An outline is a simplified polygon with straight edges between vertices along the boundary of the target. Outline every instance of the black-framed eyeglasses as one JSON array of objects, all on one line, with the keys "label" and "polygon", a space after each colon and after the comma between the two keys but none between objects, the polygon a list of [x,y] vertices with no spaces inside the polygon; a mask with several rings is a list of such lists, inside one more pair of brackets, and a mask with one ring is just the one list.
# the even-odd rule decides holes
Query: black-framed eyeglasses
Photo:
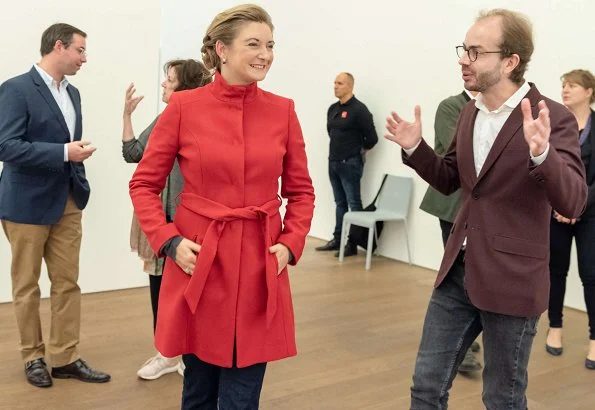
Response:
[{"label": "black-framed eyeglasses", "polygon": [[456,51],[459,58],[462,58],[466,52],[470,62],[475,62],[481,54],[501,54],[505,52],[503,50],[493,51],[480,51],[476,49],[478,48],[473,47],[467,48],[461,45],[456,47]]}]

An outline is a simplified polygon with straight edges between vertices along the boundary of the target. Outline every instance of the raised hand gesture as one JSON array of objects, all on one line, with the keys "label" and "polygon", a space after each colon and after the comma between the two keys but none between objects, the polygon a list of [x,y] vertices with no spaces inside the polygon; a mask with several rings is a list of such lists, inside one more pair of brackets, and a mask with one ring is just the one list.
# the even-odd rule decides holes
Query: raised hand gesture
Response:
[{"label": "raised hand gesture", "polygon": [[134,87],[134,83],[131,83],[126,91],[125,99],[124,112],[124,116],[130,116],[135,110],[138,104],[144,97],[144,96],[135,97],[134,94],[136,90]]},{"label": "raised hand gesture", "polygon": [[405,149],[414,148],[421,138],[421,111],[420,106],[416,105],[414,110],[415,122],[408,122],[399,117],[395,111],[391,112],[391,116],[387,117],[386,128],[388,132],[384,137],[396,143]]},{"label": "raised hand gesture", "polygon": [[524,137],[529,147],[531,155],[534,157],[541,155],[546,149],[549,141],[551,130],[549,112],[549,110],[546,104],[543,100],[538,103],[539,111],[537,119],[533,119],[530,102],[527,98],[524,98],[521,103],[521,108],[523,115],[523,125]]}]

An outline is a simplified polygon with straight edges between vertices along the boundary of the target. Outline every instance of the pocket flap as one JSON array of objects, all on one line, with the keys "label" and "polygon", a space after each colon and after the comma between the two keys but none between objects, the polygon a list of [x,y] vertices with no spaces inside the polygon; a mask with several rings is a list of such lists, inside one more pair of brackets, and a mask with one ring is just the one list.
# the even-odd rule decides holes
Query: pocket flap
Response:
[{"label": "pocket flap", "polygon": [[549,247],[529,240],[509,237],[501,235],[494,235],[493,240],[493,246],[495,250],[506,253],[535,258],[540,259],[545,259],[548,254]]}]

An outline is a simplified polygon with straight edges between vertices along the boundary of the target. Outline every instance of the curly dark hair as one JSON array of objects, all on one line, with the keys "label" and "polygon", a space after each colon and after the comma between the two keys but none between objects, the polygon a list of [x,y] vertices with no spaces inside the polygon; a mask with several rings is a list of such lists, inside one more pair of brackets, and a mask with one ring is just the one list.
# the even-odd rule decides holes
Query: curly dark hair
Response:
[{"label": "curly dark hair", "polygon": [[212,75],[209,70],[205,67],[203,63],[193,59],[177,59],[166,62],[164,66],[164,71],[167,76],[168,69],[172,68],[175,70],[178,83],[175,91],[179,91],[193,89],[204,86],[212,81]]}]

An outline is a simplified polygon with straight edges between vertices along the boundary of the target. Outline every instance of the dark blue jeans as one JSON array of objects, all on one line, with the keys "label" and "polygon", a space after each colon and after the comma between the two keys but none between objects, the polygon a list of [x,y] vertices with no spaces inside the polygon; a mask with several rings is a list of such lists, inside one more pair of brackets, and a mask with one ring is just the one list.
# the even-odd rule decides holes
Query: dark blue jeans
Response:
[{"label": "dark blue jeans", "polygon": [[425,318],[423,333],[416,362],[411,391],[411,410],[447,409],[449,392],[457,370],[472,342],[483,331],[484,358],[485,362],[483,374],[483,403],[488,410],[527,410],[527,402],[525,394],[528,381],[527,367],[539,317],[528,318],[503,315],[480,310],[470,303],[464,285],[465,268],[462,253],[441,286],[433,291]]},{"label": "dark blue jeans", "polygon": [[187,354],[182,356],[185,366],[181,410],[255,410],[259,408],[259,400],[267,363],[261,363],[239,369],[235,365],[231,368],[225,368],[210,364],[203,361],[193,354]]},{"label": "dark blue jeans", "polygon": [[363,211],[361,198],[360,183],[363,172],[363,160],[361,154],[344,160],[329,160],[329,176],[333,191],[336,207],[336,223],[333,235],[334,239],[339,240],[341,233],[344,214],[349,210],[354,211]]}]

